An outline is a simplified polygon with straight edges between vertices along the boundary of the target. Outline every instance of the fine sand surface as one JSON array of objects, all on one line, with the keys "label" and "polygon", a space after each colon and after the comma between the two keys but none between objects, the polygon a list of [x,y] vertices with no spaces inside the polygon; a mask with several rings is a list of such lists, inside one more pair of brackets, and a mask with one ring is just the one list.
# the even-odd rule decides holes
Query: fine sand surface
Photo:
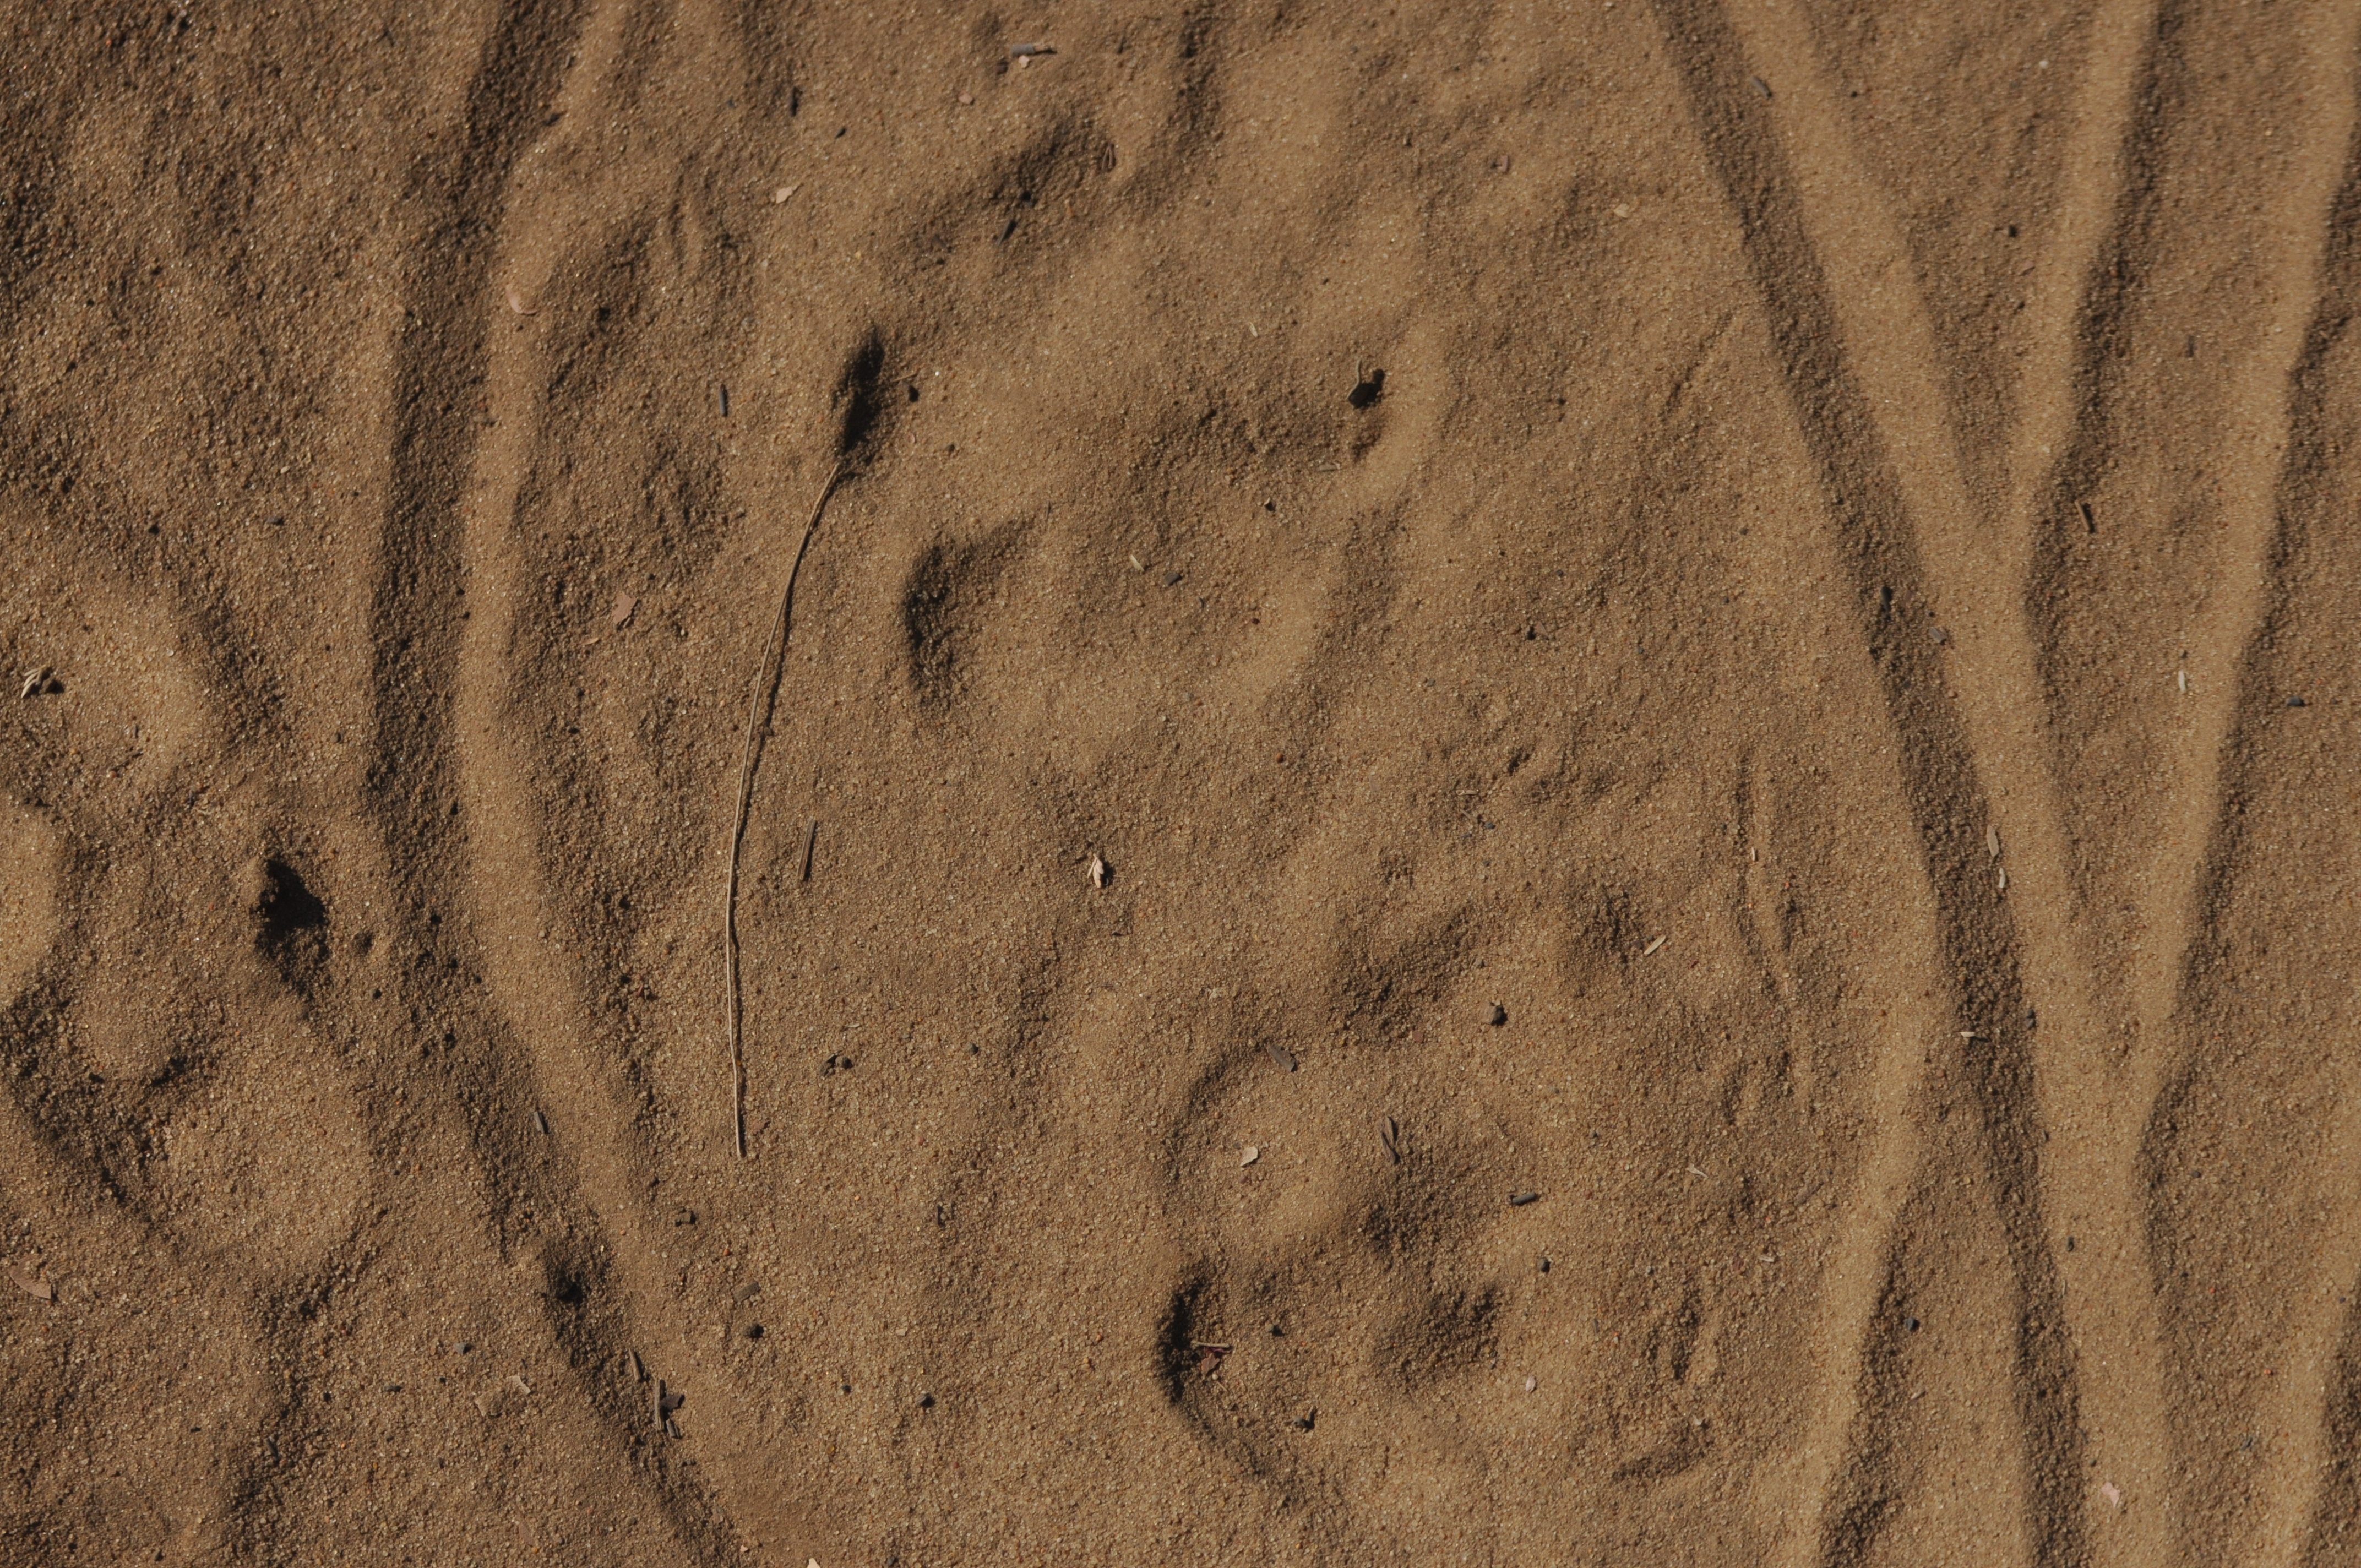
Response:
[{"label": "fine sand surface", "polygon": [[[1631,0],[1474,5],[1266,0],[942,5],[15,2],[0,29],[0,1563],[772,1564],[2296,1564],[2361,1561],[2361,774],[2353,681],[2361,604],[2360,5]],[[723,914],[751,704],[763,721],[738,864],[745,1150],[736,1152]]]}]

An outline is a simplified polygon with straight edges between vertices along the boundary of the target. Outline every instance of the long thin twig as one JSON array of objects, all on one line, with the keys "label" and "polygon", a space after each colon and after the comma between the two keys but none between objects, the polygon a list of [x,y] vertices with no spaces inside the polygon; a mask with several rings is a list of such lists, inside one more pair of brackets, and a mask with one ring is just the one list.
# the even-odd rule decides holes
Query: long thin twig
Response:
[{"label": "long thin twig", "polygon": [[741,1031],[741,1012],[736,914],[741,851],[750,812],[752,788],[763,737],[774,703],[788,640],[793,601],[800,569],[827,503],[847,470],[840,462],[830,473],[813,504],[784,588],[776,617],[752,696],[727,871],[724,929],[727,1042],[730,1055],[734,1149],[739,1159],[746,1157],[745,1109],[746,1083]]}]

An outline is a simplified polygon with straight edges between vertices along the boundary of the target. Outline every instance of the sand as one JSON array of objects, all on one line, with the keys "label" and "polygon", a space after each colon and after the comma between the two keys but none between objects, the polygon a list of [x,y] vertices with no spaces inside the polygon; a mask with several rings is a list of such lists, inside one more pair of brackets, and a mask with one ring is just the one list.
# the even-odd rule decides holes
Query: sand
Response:
[{"label": "sand", "polygon": [[[2353,5],[269,5],[8,6],[0,77],[0,1563],[27,1563],[2298,1564],[2361,1558],[2356,707],[2361,187]],[[757,745],[737,858],[744,1156],[727,1025],[723,916],[751,709]]]}]

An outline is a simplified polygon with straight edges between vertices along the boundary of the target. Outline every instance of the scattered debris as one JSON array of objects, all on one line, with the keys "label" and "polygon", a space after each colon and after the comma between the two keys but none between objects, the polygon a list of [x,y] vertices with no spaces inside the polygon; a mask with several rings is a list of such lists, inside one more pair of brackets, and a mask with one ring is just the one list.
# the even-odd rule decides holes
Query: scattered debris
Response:
[{"label": "scattered debris", "polygon": [[1101,855],[1094,853],[1091,856],[1088,865],[1088,875],[1091,884],[1096,888],[1105,888],[1112,880],[1112,868]]},{"label": "scattered debris", "polygon": [[1129,562],[1136,572],[1146,573],[1147,567],[1135,552],[1128,556]]},{"label": "scattered debris", "polygon": [[1260,1154],[1259,1146],[1249,1145],[1242,1149],[1239,1163],[1242,1168],[1254,1165],[1258,1161]]},{"label": "scattered debris", "polygon": [[1274,1041],[1267,1043],[1267,1051],[1274,1061],[1286,1071],[1292,1073],[1298,1069],[1297,1058],[1282,1046]]},{"label": "scattered debris", "polygon": [[25,673],[21,680],[19,695],[21,699],[28,699],[42,693],[46,689],[51,672],[49,667],[42,666]]},{"label": "scattered debris", "polygon": [[1293,1420],[1291,1424],[1297,1431],[1313,1431],[1316,1421],[1316,1408],[1307,1406]]},{"label": "scattered debris", "polygon": [[660,1379],[655,1382],[653,1403],[654,1411],[660,1425],[667,1435],[677,1438],[681,1435],[673,1419],[673,1414],[686,1404],[686,1396],[671,1389],[664,1380]]},{"label": "scattered debris", "polygon": [[1996,869],[1997,886],[1999,891],[2005,892],[2008,885],[2008,877],[2005,867]]},{"label": "scattered debris", "polygon": [[55,1300],[55,1290],[52,1284],[20,1267],[12,1266],[9,1271],[12,1281],[21,1289],[30,1296],[46,1302]]},{"label": "scattered debris", "polygon": [[1021,60],[1054,55],[1057,51],[1054,46],[1045,43],[1032,43],[1015,46],[1009,51],[1011,57]]},{"label": "scattered debris", "polygon": [[959,95],[959,102],[963,105],[971,105],[975,102],[972,92],[961,92]]},{"label": "scattered debris", "polygon": [[2302,708],[2308,707],[2308,701],[2301,696],[2290,696],[2286,700],[2286,706],[2290,708]]},{"label": "scattered debris", "polygon": [[1759,76],[1753,76],[1749,79],[1752,87],[1762,98],[1768,100],[1773,97],[1772,89],[1764,79]]},{"label": "scattered debris", "polygon": [[816,847],[817,831],[819,825],[818,819],[812,819],[807,829],[807,843],[802,861],[800,881],[808,884],[812,877]]},{"label": "scattered debris", "polygon": [[774,204],[783,204],[794,196],[797,188],[796,184],[790,183],[774,188],[771,194],[771,200]]},{"label": "scattered debris", "polygon": [[511,1374],[508,1381],[522,1392],[529,1395],[533,1391],[529,1382],[522,1373]]},{"label": "scattered debris", "polygon": [[543,1136],[550,1135],[550,1125],[545,1115],[540,1109],[536,1108],[533,1112],[533,1118],[537,1130]]},{"label": "scattered debris", "polygon": [[1348,404],[1356,410],[1367,410],[1379,401],[1384,394],[1386,372],[1381,368],[1373,368],[1365,375],[1356,375],[1356,381],[1348,394]]},{"label": "scattered debris", "polygon": [[637,1351],[629,1352],[629,1364],[635,1382],[645,1383],[648,1379],[648,1375],[642,1360]]},{"label": "scattered debris", "polygon": [[538,313],[538,306],[530,302],[515,285],[511,284],[506,287],[505,292],[507,306],[512,313],[521,316],[533,316]]},{"label": "scattered debris", "polygon": [[730,399],[729,389],[725,383],[717,386],[719,418],[728,419],[730,413]]},{"label": "scattered debris", "polygon": [[917,1405],[920,1409],[932,1409],[937,1402],[930,1391],[922,1390],[917,1400]]},{"label": "scattered debris", "polygon": [[1668,937],[1659,936],[1649,942],[1643,949],[1642,958],[1652,956],[1664,947],[1668,940]]},{"label": "scattered debris", "polygon": [[1495,1002],[1486,1009],[1485,1020],[1489,1025],[1497,1027],[1506,1025],[1508,1014],[1504,1006]]},{"label": "scattered debris", "polygon": [[1930,637],[1938,646],[1947,644],[1950,637],[1949,630],[1938,624],[1930,628]]},{"label": "scattered debris", "polygon": [[2188,675],[2185,668],[2177,671],[2177,677],[2179,691],[2185,695],[2189,688]]},{"label": "scattered debris", "polygon": [[1985,839],[1985,846],[1991,858],[1998,860],[2002,853],[2002,845],[1996,828],[1988,825]]},{"label": "scattered debris", "polygon": [[1400,1131],[1398,1124],[1392,1117],[1387,1116],[1380,1119],[1379,1129],[1380,1143],[1389,1164],[1399,1164],[1400,1159]]},{"label": "scattered debris", "polygon": [[827,1058],[820,1070],[823,1077],[831,1075],[837,1071],[850,1071],[854,1065],[852,1058],[846,1055],[833,1054]]},{"label": "scattered debris", "polygon": [[2121,1491],[2115,1484],[2109,1482],[2102,1485],[2100,1491],[2112,1507],[2120,1510],[2123,1503]]},{"label": "scattered debris", "polygon": [[1183,579],[1183,573],[1178,570],[1169,570],[1163,576],[1161,579],[1163,586],[1170,587],[1178,586]]},{"label": "scattered debris", "polygon": [[1535,1392],[1538,1387],[1537,1377],[1529,1375],[1524,1380],[1523,1384],[1524,1391],[1530,1394]]},{"label": "scattered debris", "polygon": [[759,1341],[764,1336],[766,1330],[761,1322],[754,1322],[747,1325],[743,1331],[744,1337],[750,1341]]},{"label": "scattered debris", "polygon": [[1214,1370],[1234,1347],[1227,1343],[1212,1343],[1191,1341],[1191,1347],[1196,1355],[1195,1370],[1202,1373]]},{"label": "scattered debris", "polygon": [[1540,1195],[1534,1190],[1513,1191],[1509,1198],[1509,1202],[1511,1207],[1523,1207],[1537,1201]]}]

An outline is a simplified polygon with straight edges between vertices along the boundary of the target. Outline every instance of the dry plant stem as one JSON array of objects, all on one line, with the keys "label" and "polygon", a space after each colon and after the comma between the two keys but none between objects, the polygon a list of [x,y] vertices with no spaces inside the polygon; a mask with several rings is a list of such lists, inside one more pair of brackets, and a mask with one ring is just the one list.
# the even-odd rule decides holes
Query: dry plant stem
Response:
[{"label": "dry plant stem", "polygon": [[738,1158],[746,1157],[745,1112],[746,1093],[736,910],[741,854],[751,806],[751,793],[762,740],[775,699],[788,639],[795,592],[801,567],[827,503],[846,471],[840,464],[829,473],[809,512],[780,601],[778,610],[751,698],[727,869],[724,919],[724,953],[727,1042],[730,1060],[733,1146]]}]

